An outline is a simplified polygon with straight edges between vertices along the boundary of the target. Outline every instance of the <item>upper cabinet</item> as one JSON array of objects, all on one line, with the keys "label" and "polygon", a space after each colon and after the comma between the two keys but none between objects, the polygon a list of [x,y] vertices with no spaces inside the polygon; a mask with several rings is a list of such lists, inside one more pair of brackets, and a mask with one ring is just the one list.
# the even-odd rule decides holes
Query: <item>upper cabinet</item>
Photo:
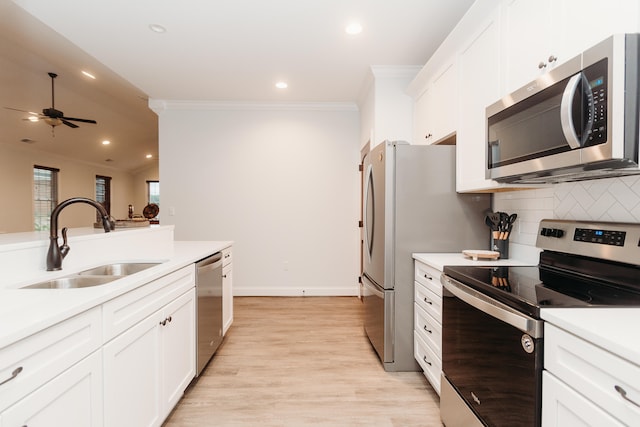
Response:
[{"label": "upper cabinet", "polygon": [[521,87],[557,65],[567,61],[582,51],[596,44],[614,33],[634,32],[638,31],[639,2],[635,0],[614,0],[606,2],[599,0],[538,0],[534,2],[529,0],[505,0],[502,5],[503,29],[504,80],[505,84],[504,92],[509,93]]},{"label": "upper cabinet", "polygon": [[458,192],[488,192],[517,187],[516,185],[501,184],[485,178],[486,162],[486,108],[503,97],[614,33],[640,32],[640,2],[636,0],[613,0],[606,2],[596,0],[477,0],[406,90],[414,99],[413,143],[432,143],[456,131],[457,157],[457,179],[456,188]]},{"label": "upper cabinet", "polygon": [[409,90],[414,99],[413,122],[413,144],[434,144],[452,135],[457,130],[458,98],[457,71],[455,56],[451,56],[436,73],[431,74],[427,71],[420,80],[415,80]]}]

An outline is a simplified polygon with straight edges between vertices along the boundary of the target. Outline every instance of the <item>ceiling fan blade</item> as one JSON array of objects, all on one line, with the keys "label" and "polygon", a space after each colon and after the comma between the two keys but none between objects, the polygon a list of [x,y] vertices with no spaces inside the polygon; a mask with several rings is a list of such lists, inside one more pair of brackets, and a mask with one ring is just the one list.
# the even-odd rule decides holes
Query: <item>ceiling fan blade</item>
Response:
[{"label": "ceiling fan blade", "polygon": [[79,126],[64,119],[61,119],[62,123],[72,128],[78,128]]},{"label": "ceiling fan blade", "polygon": [[61,117],[61,119],[71,121],[76,121],[86,123],[96,124],[98,123],[94,120],[89,119],[85,119],[66,117]]},{"label": "ceiling fan blade", "polygon": [[2,107],[9,110],[11,110],[26,113],[34,115],[41,115],[38,113],[36,113],[24,110],[8,107]]}]

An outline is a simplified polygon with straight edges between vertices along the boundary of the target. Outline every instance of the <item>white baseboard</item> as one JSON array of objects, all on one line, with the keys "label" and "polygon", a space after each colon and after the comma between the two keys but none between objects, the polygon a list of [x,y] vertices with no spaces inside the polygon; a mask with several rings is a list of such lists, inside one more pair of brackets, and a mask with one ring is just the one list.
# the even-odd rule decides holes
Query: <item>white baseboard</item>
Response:
[{"label": "white baseboard", "polygon": [[359,290],[357,285],[350,288],[338,287],[306,288],[280,287],[233,287],[233,296],[359,296]]}]

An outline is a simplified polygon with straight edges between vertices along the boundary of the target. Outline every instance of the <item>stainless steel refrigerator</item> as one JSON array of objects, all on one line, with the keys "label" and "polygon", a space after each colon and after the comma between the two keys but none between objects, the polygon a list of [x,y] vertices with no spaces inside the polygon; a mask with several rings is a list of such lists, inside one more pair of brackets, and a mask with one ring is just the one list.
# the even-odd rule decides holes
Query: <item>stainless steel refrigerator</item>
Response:
[{"label": "stainless steel refrigerator", "polygon": [[483,218],[490,209],[490,194],[457,194],[455,186],[455,146],[411,145],[405,142],[384,141],[368,153],[363,162],[363,221],[362,235],[363,253],[362,272],[365,331],[387,371],[416,371],[420,369],[413,355],[414,293],[414,270],[412,253],[425,252],[459,252],[465,249],[489,249],[490,235]]}]

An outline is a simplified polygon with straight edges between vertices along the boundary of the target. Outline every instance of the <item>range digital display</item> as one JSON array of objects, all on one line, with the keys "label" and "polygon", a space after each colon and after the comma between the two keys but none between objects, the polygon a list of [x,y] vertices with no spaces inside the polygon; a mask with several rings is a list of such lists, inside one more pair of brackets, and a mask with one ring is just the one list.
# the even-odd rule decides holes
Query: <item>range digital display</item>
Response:
[{"label": "range digital display", "polygon": [[619,246],[624,246],[625,237],[627,232],[621,231],[601,230],[593,229],[576,228],[573,241],[579,241],[583,242]]}]

